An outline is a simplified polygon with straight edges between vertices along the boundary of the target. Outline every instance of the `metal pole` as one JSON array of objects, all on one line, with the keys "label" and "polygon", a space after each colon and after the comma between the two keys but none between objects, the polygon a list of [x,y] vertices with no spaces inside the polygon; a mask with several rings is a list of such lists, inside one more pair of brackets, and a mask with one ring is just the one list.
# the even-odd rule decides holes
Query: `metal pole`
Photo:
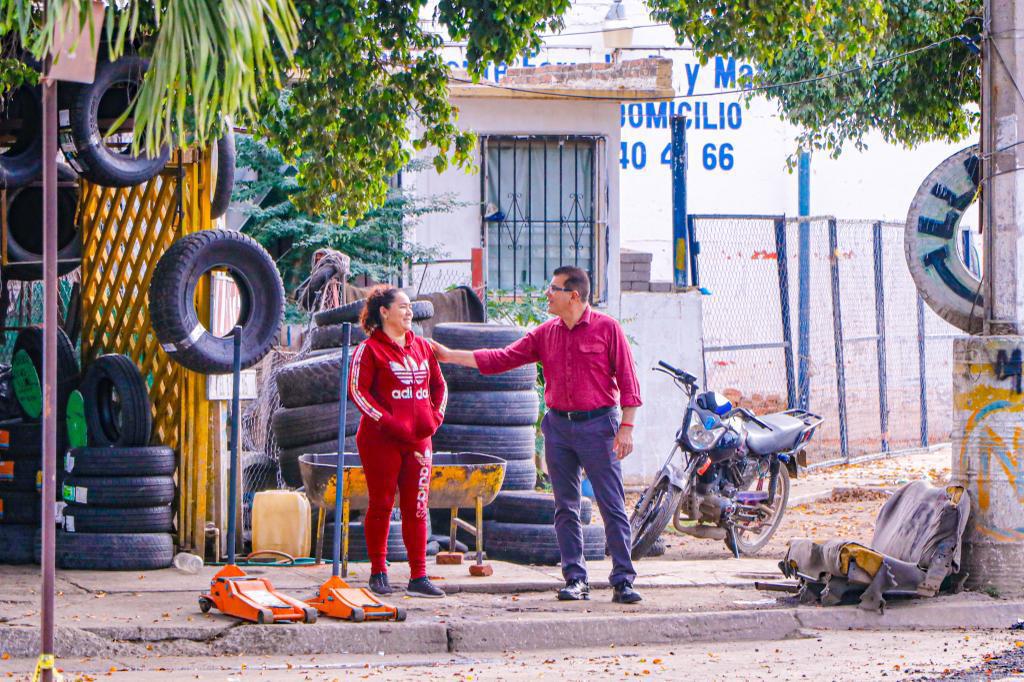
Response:
[{"label": "metal pole", "polygon": [[873,248],[876,324],[876,353],[878,373],[879,413],[882,452],[889,452],[888,424],[886,339],[884,282],[882,256],[883,250],[883,243],[882,224],[879,220],[873,224]]},{"label": "metal pole", "polygon": [[681,116],[671,116],[671,166],[672,188],[673,244],[674,287],[683,288],[689,284],[688,267],[689,240],[687,236],[687,214],[685,117]]},{"label": "metal pole", "polygon": [[[810,297],[810,223],[802,219],[799,223],[798,280],[798,383],[799,393],[798,406],[803,409],[809,409]],[[804,218],[810,214],[810,153],[802,152],[799,158],[798,174],[799,178],[799,215]]]},{"label": "metal pole", "polygon": [[781,319],[782,324],[784,361],[787,387],[787,407],[792,408],[796,406],[796,389],[794,373],[793,342],[790,309],[790,299],[786,226],[786,221],[784,217],[780,217],[775,220],[775,243],[776,247]]},{"label": "metal pole", "polygon": [[927,370],[924,301],[919,294],[917,300],[917,335],[919,359],[919,394],[920,416],[920,443],[921,447],[927,447],[929,439],[928,426],[927,385],[926,374]]},{"label": "metal pole", "polygon": [[230,454],[230,473],[228,515],[228,564],[233,566],[236,562],[236,528],[237,490],[238,455],[240,436],[240,356],[242,327],[236,324],[233,331],[233,366],[231,420],[231,434],[229,446]]},{"label": "metal pole", "polygon": [[342,547],[342,534],[343,526],[347,529],[347,519],[343,513],[343,500],[346,496],[345,489],[344,457],[347,410],[349,366],[349,357],[351,338],[351,323],[345,322],[342,326],[342,366],[339,395],[338,447],[336,471],[336,481],[334,526],[332,550],[333,550],[332,577],[338,577],[340,569],[340,557],[343,551],[346,555],[346,575],[347,573],[347,547]]},{"label": "metal pole", "polygon": [[[55,513],[57,456],[56,353],[58,290],[57,255],[57,84],[49,79],[52,57],[48,55],[44,63],[42,91],[43,119],[42,123],[43,185],[43,271],[44,287],[43,418],[42,441],[43,466],[41,552],[42,587],[41,601],[41,656],[52,658],[54,652],[55,594]],[[43,668],[41,678],[45,682],[53,680],[52,669]]]},{"label": "metal pole", "polygon": [[837,226],[835,218],[830,218],[828,222],[830,253],[830,266],[835,353],[840,439],[840,448],[841,456],[845,459],[849,458],[845,371],[842,313],[840,294],[839,267],[837,253]]}]

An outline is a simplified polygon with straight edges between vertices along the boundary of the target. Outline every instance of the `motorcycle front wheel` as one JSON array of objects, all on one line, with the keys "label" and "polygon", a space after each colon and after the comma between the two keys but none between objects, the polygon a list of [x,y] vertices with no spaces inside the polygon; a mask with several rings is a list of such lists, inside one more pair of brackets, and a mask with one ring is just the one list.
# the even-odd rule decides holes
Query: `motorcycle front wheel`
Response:
[{"label": "motorcycle front wheel", "polygon": [[647,555],[653,545],[669,523],[679,502],[681,491],[673,484],[668,476],[660,476],[644,493],[630,517],[631,541],[631,558],[636,561]]},{"label": "motorcycle front wheel", "polygon": [[[736,549],[740,555],[751,556],[761,550],[770,540],[781,524],[788,502],[790,490],[790,479],[787,467],[783,464],[779,469],[776,494],[774,504],[770,505],[761,505],[761,511],[760,518],[755,522],[749,522],[746,528],[737,523],[735,535]],[[756,490],[765,489],[768,485],[768,476],[754,479],[752,487]],[[728,549],[733,552],[733,547],[730,542],[728,535],[725,542]]]}]

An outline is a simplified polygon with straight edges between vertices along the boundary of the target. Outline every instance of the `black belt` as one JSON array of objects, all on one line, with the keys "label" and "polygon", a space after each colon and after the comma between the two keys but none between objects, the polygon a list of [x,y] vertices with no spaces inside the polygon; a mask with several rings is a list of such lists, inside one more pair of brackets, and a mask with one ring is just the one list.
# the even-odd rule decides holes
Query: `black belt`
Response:
[{"label": "black belt", "polygon": [[607,414],[615,409],[614,405],[587,411],[566,411],[550,408],[549,411],[572,422],[584,422]]}]

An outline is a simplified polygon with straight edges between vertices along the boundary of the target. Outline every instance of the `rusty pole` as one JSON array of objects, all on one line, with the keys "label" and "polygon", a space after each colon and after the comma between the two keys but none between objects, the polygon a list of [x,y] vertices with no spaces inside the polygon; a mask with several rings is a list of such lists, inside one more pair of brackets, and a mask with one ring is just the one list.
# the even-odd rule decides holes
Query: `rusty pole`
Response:
[{"label": "rusty pole", "polygon": [[[56,81],[49,78],[53,57],[48,55],[44,63],[42,91],[43,183],[43,253],[44,299],[43,407],[42,450],[43,457],[41,570],[42,574],[41,605],[41,656],[52,658],[54,653],[55,597],[55,515],[57,450],[56,369],[56,345],[58,286],[57,263],[57,112]],[[51,682],[53,678],[52,668],[43,667],[41,680]]]}]

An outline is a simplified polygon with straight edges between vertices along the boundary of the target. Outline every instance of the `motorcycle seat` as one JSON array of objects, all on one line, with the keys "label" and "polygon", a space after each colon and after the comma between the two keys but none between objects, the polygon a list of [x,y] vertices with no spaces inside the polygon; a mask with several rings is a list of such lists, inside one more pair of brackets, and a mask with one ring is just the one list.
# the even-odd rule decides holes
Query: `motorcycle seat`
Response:
[{"label": "motorcycle seat", "polygon": [[792,450],[796,445],[799,438],[807,426],[804,421],[782,413],[776,413],[758,417],[759,419],[769,425],[773,430],[765,429],[751,422],[747,422],[747,436],[746,443],[749,450],[755,454],[764,455]]}]

